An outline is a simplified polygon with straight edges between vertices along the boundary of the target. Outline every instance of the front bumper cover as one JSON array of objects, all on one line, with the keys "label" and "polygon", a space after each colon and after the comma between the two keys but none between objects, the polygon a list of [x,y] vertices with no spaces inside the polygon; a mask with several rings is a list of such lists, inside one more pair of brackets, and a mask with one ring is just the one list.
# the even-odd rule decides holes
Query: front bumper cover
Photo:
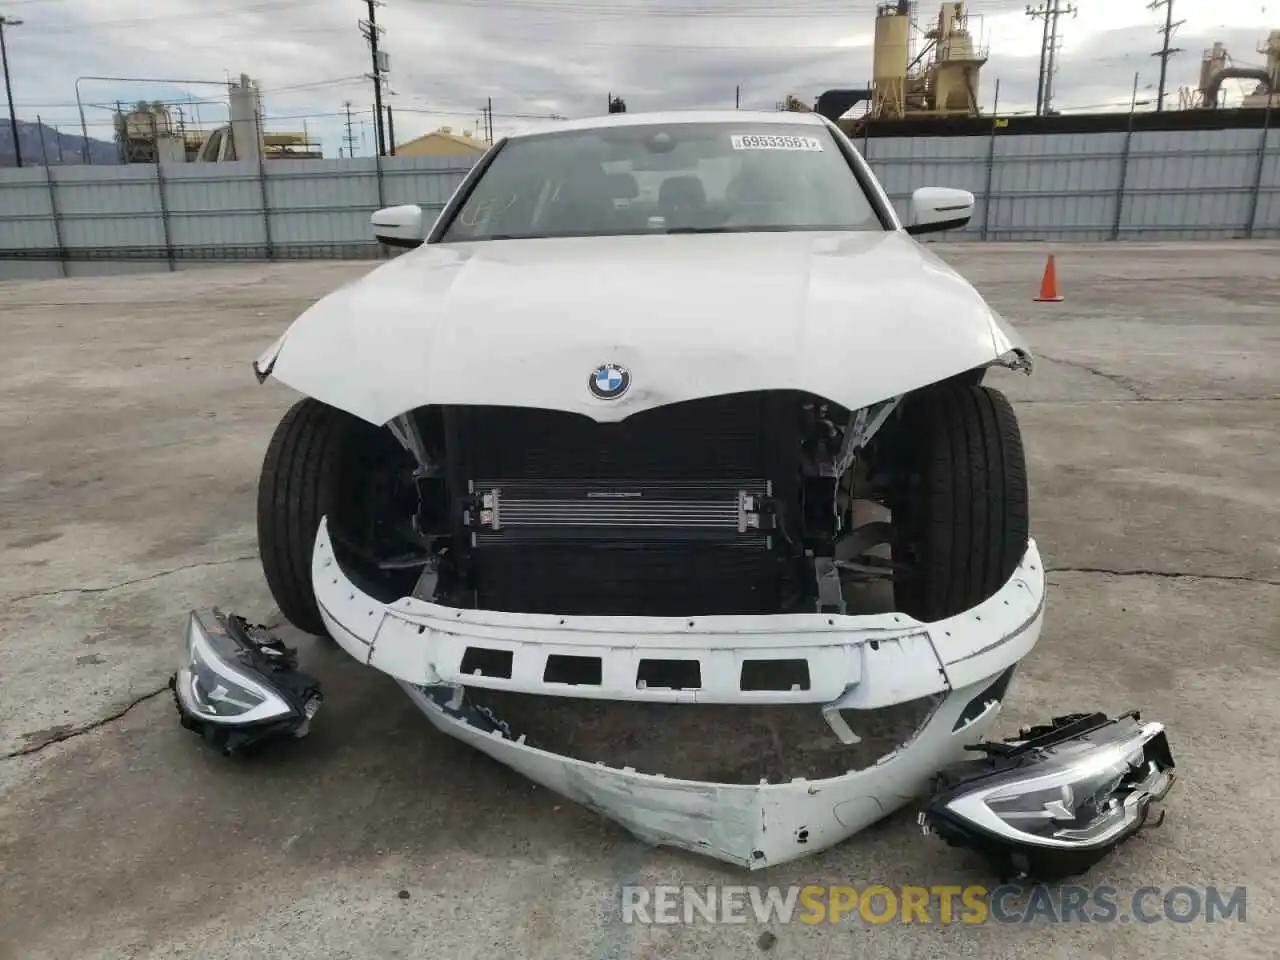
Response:
[{"label": "front bumper cover", "polygon": [[[386,605],[362,592],[345,574],[334,553],[326,522],[320,522],[313,557],[312,580],[322,617],[331,635],[354,658],[415,686],[459,685],[545,695],[640,701],[756,704],[819,703],[837,709],[870,709],[967,688],[993,677],[1022,659],[1038,641],[1045,608],[1045,578],[1038,548],[1033,540],[1008,582],[986,602],[953,617],[927,625],[901,613],[854,616],[816,613],[767,616],[647,617],[567,617],[459,609],[406,597]],[[809,681],[785,690],[743,689],[744,664],[760,660],[804,661]],[[694,689],[657,686],[639,680],[641,660],[696,661],[700,680]],[[546,679],[551,656],[598,660],[599,682],[570,684]],[[475,663],[498,664],[498,668],[462,669]]]},{"label": "front bumper cover", "polygon": [[[958,616],[927,625],[901,614],[674,618],[523,615],[440,606],[410,597],[385,605],[359,590],[342,571],[323,521],[317,535],[312,571],[317,599],[329,633],[356,659],[394,676],[434,726],[562,795],[613,819],[645,842],[687,849],[751,869],[787,862],[832,846],[922,795],[933,775],[991,733],[1013,668],[1036,644],[1044,616],[1046,579],[1034,540],[1008,583],[988,601]],[[753,704],[816,703],[842,740],[856,739],[857,713],[931,697],[937,702],[929,718],[908,741],[870,766],[831,778],[738,784],[685,780],[561,756],[532,746],[490,713],[467,702],[467,686],[543,695],[641,701]],[[755,659],[805,660],[811,682],[785,690],[742,690],[743,663]],[[701,683],[694,689],[659,688],[636,680],[640,659],[697,660]],[[599,683],[570,685],[545,679],[551,655],[600,658]],[[462,666],[470,648],[499,653],[505,670],[463,671]]]},{"label": "front bumper cover", "polygon": [[871,766],[826,779],[798,778],[780,783],[730,784],[679,779],[565,757],[529,745],[490,713],[469,703],[463,687],[401,685],[436,728],[480,750],[539,784],[616,821],[644,843],[684,849],[753,870],[802,858],[833,846],[916,799],[924,792],[934,772],[961,757],[966,746],[988,737],[997,718],[1007,677],[1003,674],[947,695],[912,739]]}]

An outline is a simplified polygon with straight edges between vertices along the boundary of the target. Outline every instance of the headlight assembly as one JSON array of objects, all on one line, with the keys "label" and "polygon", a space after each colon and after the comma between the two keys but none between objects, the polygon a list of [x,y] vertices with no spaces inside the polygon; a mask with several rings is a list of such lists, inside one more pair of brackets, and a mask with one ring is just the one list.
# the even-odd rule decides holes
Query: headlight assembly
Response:
[{"label": "headlight assembly", "polygon": [[171,682],[183,727],[199,733],[228,754],[256,741],[281,736],[303,737],[322,701],[317,681],[297,670],[296,652],[269,634],[265,628],[248,624],[243,618],[215,610],[192,611],[183,636],[181,664]]},{"label": "headlight assembly", "polygon": [[984,757],[958,764],[937,774],[935,789],[919,819],[926,832],[936,832],[950,844],[979,849],[994,862],[1003,879],[1026,878],[1047,881],[1081,873],[1146,824],[1151,804],[1163,799],[1174,782],[1174,764],[1162,723],[1141,721],[1137,712],[1111,720],[1102,714],[1072,715],[1025,731],[1010,741],[980,745]]}]

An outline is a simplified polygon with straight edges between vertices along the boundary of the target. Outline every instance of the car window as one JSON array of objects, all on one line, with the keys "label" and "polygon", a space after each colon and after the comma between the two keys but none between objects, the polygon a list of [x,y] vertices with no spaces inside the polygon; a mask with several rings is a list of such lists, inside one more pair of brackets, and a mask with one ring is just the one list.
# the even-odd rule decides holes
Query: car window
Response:
[{"label": "car window", "polygon": [[808,230],[884,230],[875,208],[826,127],[795,124],[678,123],[612,127],[540,135],[512,140],[498,152],[440,238],[441,242],[525,238],[684,232],[730,232]]}]

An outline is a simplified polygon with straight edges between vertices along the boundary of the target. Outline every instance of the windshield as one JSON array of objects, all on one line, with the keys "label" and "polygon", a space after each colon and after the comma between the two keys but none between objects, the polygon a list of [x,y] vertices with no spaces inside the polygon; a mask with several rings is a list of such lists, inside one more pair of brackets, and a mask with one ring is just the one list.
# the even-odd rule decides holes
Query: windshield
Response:
[{"label": "windshield", "polygon": [[846,159],[825,127],[799,124],[671,123],[603,128],[541,135],[511,141],[499,151],[441,237],[442,242],[656,233],[828,230],[884,230],[883,224]]}]

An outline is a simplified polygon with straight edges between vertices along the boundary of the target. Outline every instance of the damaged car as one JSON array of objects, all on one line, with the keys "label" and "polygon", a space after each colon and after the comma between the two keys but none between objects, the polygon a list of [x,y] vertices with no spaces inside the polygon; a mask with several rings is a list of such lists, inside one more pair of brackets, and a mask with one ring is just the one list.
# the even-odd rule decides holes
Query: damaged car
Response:
[{"label": "damaged car", "polygon": [[[259,486],[258,529],[265,578],[285,618],[306,632],[330,636],[358,661],[395,677],[434,725],[556,791],[619,821],[639,837],[756,869],[824,849],[908,803],[969,745],[988,740],[1015,668],[1037,642],[1044,612],[1045,576],[1031,530],[1023,443],[1010,401],[984,380],[995,366],[1030,372],[1031,358],[1018,336],[969,284],[914,237],[967,223],[973,195],[941,187],[916,190],[905,225],[866,162],[836,125],[816,114],[732,112],[613,114],[501,139],[487,151],[432,221],[419,205],[391,207],[372,216],[376,237],[405,251],[313,305],[255,362],[255,372],[302,393],[269,440]],[[745,723],[774,709],[801,710],[830,735],[822,768],[742,767],[729,777],[698,777],[664,766],[661,754],[716,735],[700,720],[726,708]],[[677,736],[664,737],[651,711],[626,738],[605,736],[590,756],[529,734],[499,709],[505,696],[536,722],[565,706],[683,710]],[[911,719],[892,739],[873,734],[892,710]]]}]

